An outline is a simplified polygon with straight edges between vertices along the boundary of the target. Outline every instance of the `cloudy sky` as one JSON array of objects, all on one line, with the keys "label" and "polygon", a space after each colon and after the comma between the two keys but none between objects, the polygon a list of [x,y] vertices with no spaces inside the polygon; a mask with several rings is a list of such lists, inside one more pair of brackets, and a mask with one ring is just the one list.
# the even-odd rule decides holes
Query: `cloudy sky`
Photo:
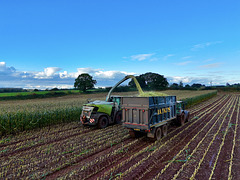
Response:
[{"label": "cloudy sky", "polygon": [[89,73],[97,82],[97,86],[112,86],[123,77],[129,74],[138,75],[148,72],[153,72],[166,76],[170,84],[181,81],[185,84],[201,83],[207,85],[211,82],[215,85],[240,83],[240,75],[239,71],[240,63],[240,0],[203,0],[199,1],[187,0],[173,0],[169,1],[161,0],[63,0],[0,0],[0,87],[13,87],[46,89],[55,87],[62,88],[72,88],[76,77],[82,73]]}]

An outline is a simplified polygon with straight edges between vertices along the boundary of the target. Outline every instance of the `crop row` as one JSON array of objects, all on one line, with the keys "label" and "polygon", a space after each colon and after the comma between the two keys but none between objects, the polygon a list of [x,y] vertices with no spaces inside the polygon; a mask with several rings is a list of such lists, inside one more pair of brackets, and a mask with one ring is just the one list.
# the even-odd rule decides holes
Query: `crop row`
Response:
[{"label": "crop row", "polygon": [[33,148],[41,146],[50,144],[55,143],[57,144],[59,142],[64,143],[65,147],[67,147],[67,144],[71,144],[73,139],[73,142],[77,140],[78,141],[80,140],[79,137],[81,138],[81,142],[88,141],[92,139],[96,139],[104,137],[107,133],[110,137],[112,135],[113,131],[116,133],[126,132],[122,127],[117,129],[116,128],[120,126],[119,125],[113,128],[110,127],[103,130],[98,129],[94,131],[87,128],[79,129],[81,130],[69,131],[60,133],[56,133],[51,135],[42,136],[38,139],[32,139],[11,144],[2,147],[1,150],[0,157],[2,156],[6,156],[9,154],[17,153],[24,150],[25,151],[29,149],[33,149]]},{"label": "crop row", "polygon": [[[127,175],[128,174],[139,166],[141,165],[141,167],[143,166],[142,164],[146,161],[151,157],[152,157],[157,153],[161,151],[163,147],[170,147],[175,145],[173,143],[171,146],[170,142],[177,139],[182,134],[187,131],[187,129],[191,127],[194,123],[198,122],[202,119],[200,117],[199,119],[195,121],[189,126],[184,129],[184,131],[181,131],[177,134],[168,140],[163,144],[160,143],[162,142],[156,142],[152,145],[149,146],[144,149],[133,155],[128,159],[127,159],[123,162],[122,162],[115,167],[111,168],[112,169],[105,173],[103,177],[108,177],[112,174],[115,175],[121,173],[121,176]],[[153,149],[155,150],[150,153],[146,153],[147,148],[148,149]],[[127,164],[131,164],[131,166],[126,166]],[[134,162],[138,162],[134,164],[131,163]],[[123,170],[123,169],[126,169],[124,173]],[[171,137],[171,134],[168,135]],[[156,160],[152,161],[155,162],[156,162]],[[199,127],[196,128],[196,129],[197,130]],[[146,167],[145,164],[144,167]],[[212,110],[207,110],[210,111]],[[122,168],[123,167],[125,168]]]},{"label": "crop row", "polygon": [[[146,178],[148,174],[156,170],[152,162],[159,164],[167,158],[167,154],[161,160],[162,154],[160,157],[161,151],[166,152],[169,150],[176,153],[177,149],[168,149],[179,143],[183,145],[177,147],[184,147],[189,139],[189,135],[193,134],[207,123],[209,117],[213,116],[214,113],[219,112],[223,104],[227,104],[231,96],[219,96],[219,101],[214,101],[212,105],[207,103],[202,109],[195,110],[195,115],[191,118],[190,122],[179,128],[172,130],[167,137],[153,143],[145,140],[145,138],[133,139],[130,138],[126,129],[118,125],[111,126],[102,130],[90,128],[77,128],[77,125],[71,126],[67,126],[63,129],[59,128],[50,132],[46,127],[47,134],[39,130],[40,139],[35,135],[33,130],[29,132],[33,133],[28,136],[23,135],[19,138],[13,138],[8,142],[1,143],[4,147],[0,148],[1,154],[5,156],[0,157],[1,162],[5,162],[0,167],[0,177],[4,179],[15,177],[21,179],[40,179],[44,177],[51,179],[57,177],[65,179],[82,179],[91,178],[95,179],[99,178],[104,179],[136,177],[137,178],[136,172],[142,171],[142,178]],[[25,137],[30,142],[24,142]],[[208,124],[213,124],[213,120]],[[73,126],[73,132],[70,131]],[[182,152],[186,152],[185,148]],[[183,155],[181,153],[179,157]]]},{"label": "crop row", "polygon": [[[78,135],[64,141],[58,142],[53,142],[49,144],[45,144],[41,146],[36,147],[32,147],[27,151],[22,151],[16,154],[11,154],[4,159],[6,160],[1,167],[2,177],[9,177],[13,173],[15,174],[17,170],[21,167],[21,173],[15,177],[24,177],[31,172],[31,174],[38,178],[42,175],[53,172],[77,162],[78,160],[90,155],[120,143],[120,142],[129,137],[126,131],[120,128],[108,128],[112,131],[105,131],[105,133],[101,131],[95,131],[90,135],[88,134],[84,139],[84,134]],[[64,146],[61,146],[63,142]],[[16,156],[18,160],[16,162]]]},{"label": "crop row", "polygon": [[[197,173],[211,146],[214,141],[221,130],[224,124],[228,124],[227,119],[229,112],[233,109],[229,108],[226,108],[224,111],[222,107],[222,109],[220,109],[221,114],[212,118],[215,122],[207,132],[203,138],[201,138],[201,139],[197,145],[192,151],[191,153],[189,152],[188,151],[188,156],[186,157],[186,161],[181,167],[176,174],[175,174],[173,179],[175,179],[179,178],[179,174],[183,173],[185,166],[189,165],[192,162],[191,167],[195,167],[194,171],[190,179],[195,179],[195,177]],[[197,152],[199,155],[202,150],[204,153],[202,152],[202,158],[199,160],[196,159],[195,155]],[[193,159],[194,156],[195,158],[194,160],[199,162],[197,166],[193,165],[194,162],[189,160]],[[191,148],[190,147],[190,143],[188,143],[182,150],[182,151],[185,149],[193,149]],[[180,150],[181,153],[178,154],[177,157],[178,158],[184,155],[183,154]],[[204,145],[208,144],[207,148],[199,148]],[[228,104],[229,107],[233,105],[234,102],[232,100],[232,102],[229,106]],[[231,115],[232,115],[234,111],[232,111]],[[194,137],[192,141],[194,142]],[[218,118],[216,119],[215,117],[216,117]]]},{"label": "crop row", "polygon": [[[161,144],[161,142],[156,141],[154,144],[150,145],[149,146],[134,154],[130,157],[122,162],[113,167],[108,171],[104,173],[103,177],[110,177],[110,175],[115,175],[121,173],[123,174],[120,175],[129,174],[127,173],[134,169],[147,159],[155,153],[160,149],[165,146],[165,147],[170,145],[168,144],[175,139],[183,133],[183,131],[178,131],[180,132],[168,140],[163,144]],[[123,173],[117,169],[121,169],[121,167],[125,167],[125,169],[127,169],[126,165],[132,162],[137,161],[137,162],[135,165],[131,165],[125,173]],[[198,123],[201,119],[200,117],[199,119],[195,121],[190,125],[183,130],[186,130],[196,123],[197,121]],[[168,137],[170,137],[174,134],[174,130],[172,133],[170,133]],[[144,154],[146,158],[145,159],[140,155],[142,155]],[[140,156],[139,161],[135,159],[139,156]],[[148,149],[151,149],[155,151],[153,151],[149,152]],[[212,106],[211,108],[213,108]],[[209,111],[211,111],[210,109]],[[180,128],[182,128],[181,126]],[[175,131],[177,131],[176,129]],[[149,153],[146,153],[147,152]]]},{"label": "crop row", "polygon": [[[195,113],[196,112],[202,111],[202,109],[204,109],[213,105],[218,102],[220,97],[223,97],[223,96],[224,95],[220,95],[216,96],[207,101],[203,103],[198,104],[194,106],[190,109],[191,111],[191,115]],[[228,95],[225,95],[224,97],[228,97]]]},{"label": "crop row", "polygon": [[42,111],[35,111],[33,112],[29,111],[11,112],[3,114],[0,115],[0,136],[8,134],[15,134],[20,132],[37,128],[41,128],[43,127],[61,123],[63,123],[75,121],[79,119],[81,112],[81,107],[73,107],[69,108],[62,108],[51,110],[46,109]]},{"label": "crop row", "polygon": [[[1,110],[0,115],[0,136],[11,134],[15,134],[20,132],[37,128],[41,128],[46,126],[50,126],[56,124],[64,123],[68,122],[77,121],[79,118],[81,111],[81,107],[84,101],[80,100],[78,101],[74,101],[64,102],[59,103],[53,102],[46,103],[44,102],[33,102],[26,104],[16,103],[17,105],[8,104],[4,103],[4,105],[0,105]],[[215,91],[210,93],[209,93],[190,98],[184,99],[187,103],[187,106],[191,106],[216,95],[218,93]]]},{"label": "crop row", "polygon": [[[194,134],[197,130],[197,132],[188,142],[181,150],[177,149],[178,153],[168,162],[158,174],[155,178],[158,179],[160,176],[161,175],[175,162],[179,160],[179,159],[184,161],[185,159],[186,161],[189,159],[186,159],[192,156],[190,156],[184,157],[187,150],[189,149],[188,146],[190,143],[195,141],[195,140],[200,134],[203,130],[207,130],[206,129],[213,121],[214,117],[215,117],[219,114],[217,112],[212,118],[212,119],[205,123],[206,124],[202,127],[203,126],[197,126],[199,127],[191,132],[194,132]],[[189,132],[185,137],[183,140],[183,137],[179,143],[178,142],[179,146],[176,144],[172,146],[172,150],[173,149],[176,147],[174,146],[181,147],[182,143],[183,145],[186,137],[186,140],[190,134]],[[157,162],[160,162],[161,158],[162,160],[164,156],[157,156]],[[161,152],[159,151],[155,152],[157,153]],[[182,153],[184,156],[182,157],[181,158]],[[166,172],[169,173],[169,172],[170,171]],[[216,121],[215,122],[216,124]]]},{"label": "crop row", "polygon": [[191,98],[187,98],[183,99],[186,104],[186,108],[188,108],[195,105],[196,104],[200,103],[209,99],[217,95],[217,91],[215,91],[213,92],[197,96]]},{"label": "crop row", "polygon": [[239,118],[240,116],[239,116],[240,96],[238,99],[239,105],[238,103],[237,114],[235,123],[234,134],[234,135],[232,147],[230,161],[229,168],[228,179],[233,179],[232,175],[233,159],[236,146],[237,130],[239,127]]}]

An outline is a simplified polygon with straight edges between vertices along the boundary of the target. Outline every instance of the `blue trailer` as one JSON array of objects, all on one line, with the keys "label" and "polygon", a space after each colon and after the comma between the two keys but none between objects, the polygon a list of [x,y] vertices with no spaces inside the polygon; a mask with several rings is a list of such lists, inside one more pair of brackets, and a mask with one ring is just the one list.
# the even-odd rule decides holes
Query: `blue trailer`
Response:
[{"label": "blue trailer", "polygon": [[122,116],[123,126],[129,129],[129,134],[133,137],[141,133],[146,133],[148,137],[157,140],[161,139],[162,136],[166,136],[170,122],[175,121],[181,125],[188,121],[189,117],[189,112],[184,109],[184,102],[176,100],[176,96],[156,96],[152,97],[122,97],[121,100],[122,112]]}]

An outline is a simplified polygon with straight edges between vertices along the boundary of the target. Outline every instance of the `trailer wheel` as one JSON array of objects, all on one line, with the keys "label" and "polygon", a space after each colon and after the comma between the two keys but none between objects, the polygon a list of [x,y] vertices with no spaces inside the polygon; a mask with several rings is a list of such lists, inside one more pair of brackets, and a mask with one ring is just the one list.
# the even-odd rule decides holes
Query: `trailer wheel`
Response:
[{"label": "trailer wheel", "polygon": [[136,136],[135,132],[131,130],[129,132],[130,137],[135,138]]},{"label": "trailer wheel", "polygon": [[137,131],[129,130],[129,133],[130,137],[134,138],[138,138],[143,136],[143,134],[142,133]]},{"label": "trailer wheel", "polygon": [[167,136],[167,128],[168,130],[167,125],[163,125],[162,128],[162,133],[164,137]]},{"label": "trailer wheel", "polygon": [[155,138],[156,140],[160,140],[162,136],[162,132],[161,127],[158,127],[155,132]]},{"label": "trailer wheel", "polygon": [[101,116],[98,121],[98,128],[102,129],[107,127],[108,125],[108,118],[105,116]]}]

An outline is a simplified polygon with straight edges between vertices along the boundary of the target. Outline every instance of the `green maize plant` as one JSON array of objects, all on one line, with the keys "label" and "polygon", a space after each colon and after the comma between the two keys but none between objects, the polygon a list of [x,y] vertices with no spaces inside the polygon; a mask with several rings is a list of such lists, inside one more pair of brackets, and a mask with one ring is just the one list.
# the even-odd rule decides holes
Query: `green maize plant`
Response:
[{"label": "green maize plant", "polygon": [[[36,128],[40,128],[57,124],[62,123],[66,123],[79,120],[79,117],[81,113],[81,107],[85,102],[87,97],[79,98],[80,99],[72,98],[66,99],[56,98],[44,100],[40,99],[36,100],[32,100],[4,101],[0,104],[0,136],[11,134],[15,134],[23,131],[30,130]],[[201,91],[167,91],[166,94],[173,95],[178,94],[178,98],[183,100],[187,102],[187,106],[186,108],[202,101],[210,98],[217,94],[217,91]],[[97,98],[95,93],[93,99]],[[184,98],[186,97],[193,97],[191,98]],[[202,95],[200,94],[205,93]]]},{"label": "green maize plant", "polygon": [[78,120],[81,112],[81,108],[79,107],[68,107],[64,108],[60,107],[61,108],[49,109],[51,110],[45,109],[46,110],[25,111],[9,112],[0,114],[0,135],[13,134],[15,134],[22,131],[29,130],[36,128],[41,128],[43,127],[61,123],[65,123],[69,122],[76,121]]},{"label": "green maize plant", "polygon": [[181,99],[186,103],[186,107],[184,108],[188,108],[197,104],[204,101],[209,99],[217,95],[217,91],[215,91],[213,92],[197,96],[190,98]]}]

